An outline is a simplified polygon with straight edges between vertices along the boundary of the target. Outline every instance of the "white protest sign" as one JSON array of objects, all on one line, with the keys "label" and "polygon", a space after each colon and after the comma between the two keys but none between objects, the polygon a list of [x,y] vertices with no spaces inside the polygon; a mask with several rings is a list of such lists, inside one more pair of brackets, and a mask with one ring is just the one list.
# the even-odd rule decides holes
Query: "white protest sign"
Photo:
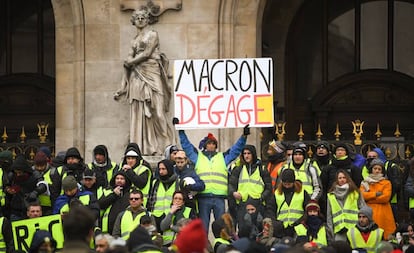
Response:
[{"label": "white protest sign", "polygon": [[273,62],[271,58],[241,58],[239,59],[211,59],[189,60],[176,60],[174,63],[174,84],[175,116],[179,119],[180,123],[176,125],[176,129],[224,128],[234,128],[243,127],[249,123],[251,127],[270,127],[274,125],[273,112]]}]

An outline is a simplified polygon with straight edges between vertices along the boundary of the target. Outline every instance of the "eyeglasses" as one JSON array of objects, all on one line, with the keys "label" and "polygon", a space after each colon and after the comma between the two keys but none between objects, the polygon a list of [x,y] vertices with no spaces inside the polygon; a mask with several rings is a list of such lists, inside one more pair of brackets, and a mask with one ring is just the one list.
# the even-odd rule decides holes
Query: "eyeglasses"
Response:
[{"label": "eyeglasses", "polygon": [[129,200],[133,201],[140,200],[142,198],[129,198]]}]

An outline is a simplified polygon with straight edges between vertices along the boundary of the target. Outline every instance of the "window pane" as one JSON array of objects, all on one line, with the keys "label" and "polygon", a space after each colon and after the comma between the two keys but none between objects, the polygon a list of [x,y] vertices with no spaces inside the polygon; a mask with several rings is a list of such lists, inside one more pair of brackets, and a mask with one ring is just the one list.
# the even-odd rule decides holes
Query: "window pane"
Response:
[{"label": "window pane", "polygon": [[362,4],[361,9],[361,69],[366,69],[379,68],[383,69],[387,68],[387,36],[388,12],[387,1],[375,1]]},{"label": "window pane", "polygon": [[395,1],[395,10],[394,41],[394,69],[398,71],[414,77],[414,65],[413,61],[414,57],[414,35],[413,31],[414,19],[414,4],[400,1]]},{"label": "window pane", "polygon": [[[355,55],[355,37],[354,26],[355,14],[354,9],[351,9],[338,16],[329,23],[328,28],[328,80],[331,81],[343,75],[354,71]],[[337,11],[332,11],[335,13]],[[334,13],[329,13],[332,15]]]},{"label": "window pane", "polygon": [[[22,72],[37,73],[37,52],[38,54],[37,45],[37,16],[36,5],[37,1],[13,0],[11,3],[12,13],[17,15],[12,15],[12,46],[12,72],[17,73]],[[21,7],[25,5],[25,9]]]}]

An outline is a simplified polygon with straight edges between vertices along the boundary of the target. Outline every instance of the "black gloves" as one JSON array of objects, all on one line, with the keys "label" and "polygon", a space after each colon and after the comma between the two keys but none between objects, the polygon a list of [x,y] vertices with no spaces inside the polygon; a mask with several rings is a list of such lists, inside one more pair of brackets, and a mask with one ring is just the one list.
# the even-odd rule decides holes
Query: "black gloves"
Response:
[{"label": "black gloves", "polygon": [[173,126],[174,125],[179,124],[179,119],[175,117],[174,117],[172,121]]},{"label": "black gloves", "polygon": [[247,124],[243,129],[243,135],[246,136],[250,135],[250,131],[249,124]]}]

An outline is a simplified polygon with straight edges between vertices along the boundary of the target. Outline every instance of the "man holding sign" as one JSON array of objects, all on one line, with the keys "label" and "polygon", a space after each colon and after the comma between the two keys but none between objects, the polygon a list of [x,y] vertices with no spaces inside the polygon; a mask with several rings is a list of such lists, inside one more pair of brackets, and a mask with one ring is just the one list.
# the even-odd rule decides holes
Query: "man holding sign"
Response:
[{"label": "man holding sign", "polygon": [[[246,125],[243,130],[243,134],[231,148],[225,152],[216,152],[218,143],[216,138],[210,133],[201,141],[199,146],[200,150],[197,152],[195,147],[190,142],[184,131],[185,130],[179,130],[179,134],[181,145],[186,153],[188,158],[195,164],[195,171],[200,178],[205,184],[205,190],[197,194],[199,209],[199,213],[200,217],[203,221],[204,225],[208,232],[210,221],[210,215],[212,210],[216,220],[225,212],[225,198],[227,198],[228,192],[228,177],[227,166],[240,155],[241,152],[246,143],[247,137],[250,133],[249,125]],[[173,124],[175,125],[179,123],[178,118],[173,118]]]}]

